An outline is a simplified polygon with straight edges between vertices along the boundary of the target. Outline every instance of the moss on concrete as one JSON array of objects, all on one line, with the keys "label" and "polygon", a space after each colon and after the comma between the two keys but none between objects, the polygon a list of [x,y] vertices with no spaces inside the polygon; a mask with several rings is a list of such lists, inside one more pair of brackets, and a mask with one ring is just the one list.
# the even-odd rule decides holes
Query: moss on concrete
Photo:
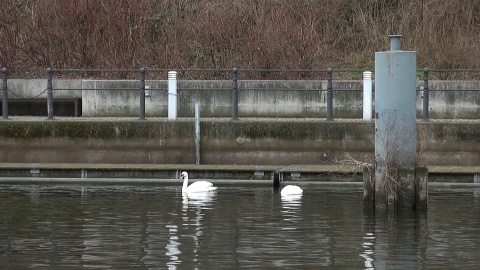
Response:
[{"label": "moss on concrete", "polygon": [[[70,158],[74,160],[83,155],[84,162],[95,162],[95,150],[101,150],[102,159],[111,162],[147,162],[167,163],[185,161],[193,162],[195,150],[195,127],[193,119],[161,120],[73,119],[65,120],[10,120],[0,121],[0,143],[4,162],[36,162],[37,155],[51,162],[64,162]],[[258,119],[233,121],[224,119],[206,119],[201,121],[201,147],[202,158],[208,162],[221,164],[228,163],[242,164],[273,162],[284,164],[291,162],[308,163],[322,162],[325,155],[332,156],[348,153],[357,158],[374,152],[374,122],[355,121],[332,121],[305,119]],[[425,164],[447,165],[460,163],[467,166],[477,165],[480,159],[480,121],[452,121],[448,122],[418,121],[419,142]]]},{"label": "moss on concrete", "polygon": [[35,122],[31,123],[27,122],[9,122],[5,121],[0,123],[0,135],[5,138],[29,139],[41,137],[50,135],[47,130],[46,130],[41,122]]},{"label": "moss on concrete", "polygon": [[[108,140],[118,138],[124,139],[133,138],[193,138],[195,131],[193,121],[168,121],[162,122],[134,121],[59,121],[52,121],[28,122],[6,121],[0,122],[0,136],[4,138],[29,139],[49,137],[83,139],[92,138]],[[224,138],[242,136],[253,138],[265,138],[295,140],[338,139],[364,137],[366,133],[371,133],[373,124],[336,122],[308,122],[287,120],[289,121],[259,121],[245,122],[237,121],[217,122],[201,122],[201,128],[202,136],[213,138]]]}]

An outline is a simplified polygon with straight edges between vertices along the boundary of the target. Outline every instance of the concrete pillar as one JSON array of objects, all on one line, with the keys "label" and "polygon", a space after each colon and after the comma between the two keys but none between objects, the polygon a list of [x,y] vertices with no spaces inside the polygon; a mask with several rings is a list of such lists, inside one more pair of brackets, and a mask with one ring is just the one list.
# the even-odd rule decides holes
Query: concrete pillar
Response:
[{"label": "concrete pillar", "polygon": [[374,172],[372,168],[364,168],[363,171],[364,194],[364,206],[373,207],[375,206],[375,189]]},{"label": "concrete pillar", "polygon": [[416,208],[418,208],[427,209],[428,203],[428,169],[424,167],[418,167],[416,170]]},{"label": "concrete pillar", "polygon": [[392,208],[410,208],[415,206],[415,176],[417,140],[416,127],[416,52],[400,51],[400,35],[392,35],[391,40],[391,46],[390,51],[375,53],[375,154],[376,161],[375,180],[375,207]]}]

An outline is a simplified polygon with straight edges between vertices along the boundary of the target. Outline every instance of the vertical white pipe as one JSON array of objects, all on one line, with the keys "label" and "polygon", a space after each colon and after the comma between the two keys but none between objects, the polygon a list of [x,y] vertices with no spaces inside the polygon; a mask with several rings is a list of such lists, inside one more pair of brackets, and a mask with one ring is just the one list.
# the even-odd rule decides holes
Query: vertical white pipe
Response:
[{"label": "vertical white pipe", "polygon": [[168,119],[175,120],[177,117],[177,80],[176,76],[177,72],[175,71],[171,71],[169,72],[168,73]]},{"label": "vertical white pipe", "polygon": [[201,104],[197,103],[195,105],[195,136],[196,154],[196,163],[197,165],[200,164],[200,105]]},{"label": "vertical white pipe", "polygon": [[363,120],[368,121],[372,120],[372,72],[370,71],[365,71],[363,74]]}]

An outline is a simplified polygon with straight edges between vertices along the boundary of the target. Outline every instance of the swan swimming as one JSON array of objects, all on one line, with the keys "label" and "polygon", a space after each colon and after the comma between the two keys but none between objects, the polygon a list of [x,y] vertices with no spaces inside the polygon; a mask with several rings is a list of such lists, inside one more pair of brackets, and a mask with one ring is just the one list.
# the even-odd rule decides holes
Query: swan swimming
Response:
[{"label": "swan swimming", "polygon": [[303,194],[303,190],[298,186],[294,185],[287,185],[280,191],[281,196],[301,195]]},{"label": "swan swimming", "polygon": [[179,178],[183,180],[182,193],[186,193],[203,192],[213,191],[217,189],[217,187],[214,187],[212,183],[207,181],[197,181],[193,183],[190,185],[188,185],[188,173],[184,171]]}]

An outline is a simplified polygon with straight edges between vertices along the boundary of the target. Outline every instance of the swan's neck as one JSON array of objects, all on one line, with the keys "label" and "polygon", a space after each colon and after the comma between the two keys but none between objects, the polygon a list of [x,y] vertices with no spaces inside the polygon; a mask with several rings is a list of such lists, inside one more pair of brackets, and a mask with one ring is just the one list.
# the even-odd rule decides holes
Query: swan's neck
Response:
[{"label": "swan's neck", "polygon": [[188,176],[186,177],[184,177],[183,182],[182,190],[185,191],[187,189],[188,183]]}]

